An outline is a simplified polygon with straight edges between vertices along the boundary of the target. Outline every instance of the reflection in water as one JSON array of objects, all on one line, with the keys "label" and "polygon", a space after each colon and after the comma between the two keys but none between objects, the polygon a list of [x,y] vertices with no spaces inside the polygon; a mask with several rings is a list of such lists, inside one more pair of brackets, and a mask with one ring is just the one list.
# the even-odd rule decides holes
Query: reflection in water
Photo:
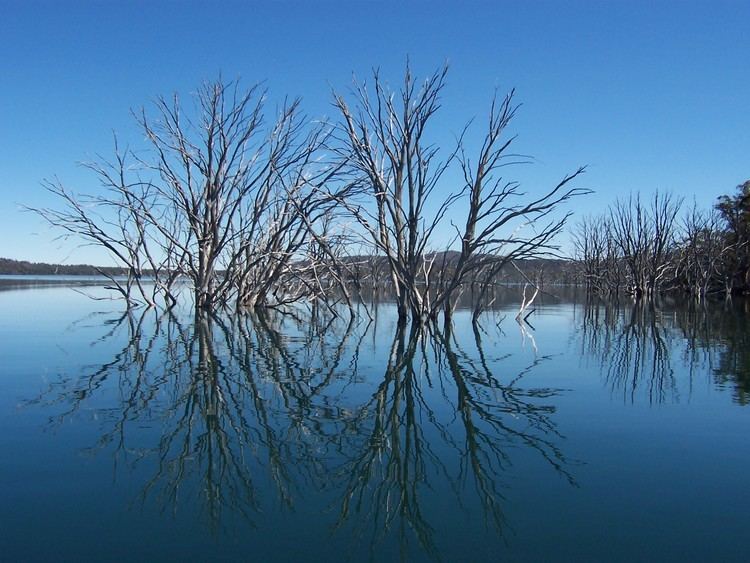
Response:
[{"label": "reflection in water", "polygon": [[604,378],[613,391],[632,403],[642,394],[651,402],[678,401],[682,394],[690,395],[694,373],[707,370],[714,375],[716,384],[730,386],[734,389],[735,401],[744,405],[750,400],[750,302],[737,300],[733,302],[680,303],[667,299],[657,304],[643,300],[626,302],[600,301],[594,298],[585,300],[580,310],[577,333],[584,357],[593,357],[600,364]]},{"label": "reflection in water", "polygon": [[487,359],[479,326],[465,338],[436,329],[398,328],[384,343],[376,321],[348,322],[318,310],[263,316],[255,314],[200,314],[194,318],[152,311],[128,313],[109,321],[102,342],[124,342],[112,359],[76,377],[64,376],[39,399],[62,406],[54,424],[94,409],[103,429],[96,447],[113,453],[117,470],[144,470],[147,475],[139,500],[144,503],[156,501],[164,511],[200,510],[208,526],[218,534],[230,521],[256,524],[264,508],[273,505],[293,509],[312,495],[321,494],[335,518],[331,529],[353,536],[370,547],[372,558],[381,544],[398,545],[403,559],[416,550],[437,557],[441,511],[449,501],[453,510],[484,514],[484,523],[497,534],[506,528],[503,500],[504,475],[518,451],[528,451],[574,485],[570,464],[562,452],[551,401],[559,390],[526,387],[526,376],[550,358],[537,357],[508,377],[497,374],[509,356]]},{"label": "reflection in water", "polygon": [[[457,508],[473,492],[483,511],[486,523],[502,534],[505,523],[501,495],[502,473],[511,462],[510,452],[519,445],[534,449],[573,484],[573,479],[567,469],[567,460],[552,440],[560,437],[551,418],[555,408],[539,402],[557,393],[551,389],[524,389],[519,384],[523,376],[544,359],[539,359],[510,381],[503,383],[492,374],[482,349],[479,330],[474,331],[477,360],[461,349],[455,336],[439,332],[433,326],[431,331],[399,329],[395,335],[382,381],[366,403],[359,408],[353,431],[346,434],[354,439],[343,448],[345,461],[338,473],[344,480],[339,525],[350,519],[355,519],[354,533],[363,539],[368,535],[372,549],[390,533],[396,533],[403,549],[412,538],[426,551],[437,557],[434,536],[436,527],[429,519],[439,519],[441,515],[423,507],[424,498],[438,491],[454,495]],[[454,473],[449,464],[458,466]]]},{"label": "reflection in water", "polygon": [[735,402],[746,406],[750,401],[750,301],[735,299],[735,303],[709,303],[704,306],[695,305],[675,311],[673,321],[687,342],[686,357],[694,366],[701,362],[709,367],[719,385],[733,387]]},{"label": "reflection in water", "polygon": [[[107,337],[113,337],[119,328],[126,328],[127,344],[112,360],[79,379],[61,381],[55,392],[68,407],[57,419],[59,423],[81,409],[110,379],[118,386],[115,406],[104,409],[98,414],[109,422],[109,428],[99,441],[98,447],[113,446],[117,462],[137,463],[146,456],[157,459],[155,475],[144,485],[143,500],[153,495],[165,507],[176,511],[179,503],[198,501],[212,525],[219,525],[222,509],[231,508],[252,522],[260,504],[256,477],[261,471],[270,478],[279,497],[287,506],[292,504],[294,482],[293,470],[315,471],[317,465],[298,462],[315,459],[309,437],[315,399],[334,375],[341,350],[327,350],[327,340],[315,333],[313,324],[305,340],[306,353],[294,355],[284,344],[278,330],[269,320],[248,316],[225,318],[203,314],[187,324],[173,315],[150,312],[135,317],[128,313],[117,319]],[[147,449],[139,449],[128,442],[142,440],[139,430],[144,423],[154,425],[161,433]],[[315,355],[323,359],[314,370]]]},{"label": "reflection in water", "polygon": [[595,356],[601,364],[604,376],[611,389],[634,401],[640,392],[645,392],[650,402],[662,402],[669,397],[677,398],[677,389],[667,341],[671,335],[666,329],[653,303],[642,300],[636,302],[628,309],[618,307],[616,303],[602,303],[587,301],[584,307],[581,331],[581,341],[584,348],[583,352]]},{"label": "reflection in water", "polygon": [[[529,327],[513,322],[517,302],[482,318],[484,328],[471,324],[471,313],[458,313],[452,330],[399,328],[387,303],[349,323],[324,311],[292,309],[288,314],[208,314],[144,312],[93,314],[66,329],[59,324],[80,308],[78,298],[57,309],[58,291],[35,292],[38,311],[54,305],[50,314],[14,319],[28,310],[27,304],[6,307],[3,389],[2,513],[4,550],[11,558],[45,560],[61,552],[68,559],[129,552],[148,559],[371,560],[542,560],[550,557],[602,561],[615,550],[624,561],[642,558],[644,544],[672,560],[691,553],[703,559],[742,560],[741,538],[747,522],[721,509],[740,498],[748,459],[745,422],[750,389],[750,309],[747,302],[693,304],[664,300],[653,304],[564,301],[541,295]],[[37,396],[38,407],[17,409],[19,399]],[[49,416],[55,432],[38,434]],[[715,480],[716,460],[722,460],[722,479]],[[94,554],[91,539],[101,536],[100,552]],[[48,383],[51,365],[61,374]]]}]

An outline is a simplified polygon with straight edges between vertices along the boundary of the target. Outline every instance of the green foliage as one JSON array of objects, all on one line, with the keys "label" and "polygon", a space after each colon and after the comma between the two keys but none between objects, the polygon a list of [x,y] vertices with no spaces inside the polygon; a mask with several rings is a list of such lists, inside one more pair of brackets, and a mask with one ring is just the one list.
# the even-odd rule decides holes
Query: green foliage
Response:
[{"label": "green foliage", "polygon": [[729,249],[727,260],[732,277],[731,282],[736,290],[747,291],[750,287],[750,179],[737,186],[735,195],[725,195],[718,198],[718,203],[714,206],[720,214],[725,224],[727,242]]},{"label": "green foliage", "polygon": [[733,196],[725,195],[719,197],[718,202],[715,206],[725,221],[730,234],[735,240],[731,242],[738,242],[741,237],[747,240],[750,230],[750,179],[736,188],[737,193]]}]

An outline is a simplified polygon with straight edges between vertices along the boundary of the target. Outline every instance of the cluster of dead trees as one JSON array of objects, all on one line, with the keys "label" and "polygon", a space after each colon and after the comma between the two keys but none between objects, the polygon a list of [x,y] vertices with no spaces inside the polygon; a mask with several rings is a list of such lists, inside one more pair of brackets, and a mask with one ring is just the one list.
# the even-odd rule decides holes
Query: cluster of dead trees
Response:
[{"label": "cluster of dead trees", "polygon": [[721,197],[712,210],[701,210],[696,205],[686,208],[682,199],[671,194],[657,193],[647,200],[637,194],[618,200],[602,215],[584,218],[578,224],[573,236],[576,256],[582,278],[589,289],[601,294],[615,295],[623,292],[638,297],[652,297],[661,291],[672,290],[686,291],[700,301],[710,294],[722,293],[726,296],[750,290],[750,180],[737,187],[737,194]]},{"label": "cluster of dead trees", "polygon": [[[520,159],[509,151],[513,138],[506,130],[517,109],[512,93],[492,101],[479,144],[464,143],[468,126],[450,149],[441,151],[432,138],[446,78],[446,67],[419,82],[407,67],[400,87],[392,88],[374,71],[371,82],[356,82],[348,95],[333,94],[337,117],[329,121],[313,121],[303,114],[299,100],[285,101],[271,116],[265,91],[219,80],[200,87],[187,108],[178,97],[157,99],[153,116],[144,110],[134,114],[149,146],[142,151],[115,145],[114,157],[87,164],[101,182],[99,191],[82,194],[70,190],[57,180],[46,184],[62,206],[34,210],[65,234],[106,249],[128,275],[110,275],[111,286],[131,305],[174,305],[187,280],[199,310],[230,304],[253,307],[276,307],[301,299],[352,304],[352,289],[366,283],[391,285],[401,319],[450,318],[458,298],[471,284],[490,283],[499,270],[513,260],[543,256],[556,250],[554,239],[569,217],[558,209],[568,200],[587,191],[570,185],[584,170],[580,168],[535,197],[523,193],[517,183],[501,177],[502,168]],[[376,261],[381,272],[364,281],[361,276]],[[367,257],[365,266],[353,256]]]}]

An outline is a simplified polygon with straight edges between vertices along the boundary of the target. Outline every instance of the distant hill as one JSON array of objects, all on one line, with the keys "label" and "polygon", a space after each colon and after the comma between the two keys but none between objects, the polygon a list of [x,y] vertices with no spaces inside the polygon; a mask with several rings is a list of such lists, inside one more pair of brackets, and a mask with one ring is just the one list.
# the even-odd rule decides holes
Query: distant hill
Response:
[{"label": "distant hill", "polygon": [[111,274],[125,274],[125,269],[114,267],[103,267],[99,268],[91,265],[59,265],[15,260],[4,258],[0,258],[0,275],[88,275],[86,276],[100,275],[102,271]]},{"label": "distant hill", "polygon": [[[525,283],[526,277],[541,284],[575,284],[579,282],[577,269],[574,261],[568,259],[554,258],[515,259],[514,264],[524,273],[520,273],[513,265],[507,265],[501,269],[496,278],[496,283]],[[363,255],[347,257],[345,260],[356,269],[369,269],[366,264],[371,264],[373,259],[381,274],[386,275],[388,268],[387,259],[382,256],[375,257]],[[445,251],[427,255],[434,258],[437,264],[446,264],[449,268],[461,255],[456,251]],[[353,265],[360,264],[360,268]]]},{"label": "distant hill", "polygon": [[[127,273],[125,269],[114,267],[98,267],[91,265],[80,264],[76,265],[61,265],[20,261],[0,257],[0,275],[62,275],[69,276],[73,275],[90,276],[101,275],[102,272],[113,275],[123,275]],[[526,275],[543,283],[576,283],[576,273],[572,261],[556,259],[532,259],[530,260],[519,260],[515,262]],[[508,266],[502,270],[498,278],[498,282],[513,283],[519,283],[525,280],[514,268]],[[352,256],[347,259],[349,263],[364,262],[372,257],[362,256]],[[450,251],[446,262],[457,259],[458,253]],[[384,257],[378,257],[377,260],[383,268],[388,268]]]}]

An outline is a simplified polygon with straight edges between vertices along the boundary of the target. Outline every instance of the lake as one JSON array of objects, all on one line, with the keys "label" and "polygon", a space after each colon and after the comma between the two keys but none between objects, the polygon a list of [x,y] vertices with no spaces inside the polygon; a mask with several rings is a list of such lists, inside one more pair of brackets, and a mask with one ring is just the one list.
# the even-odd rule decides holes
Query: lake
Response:
[{"label": "lake", "polygon": [[372,306],[353,321],[321,309],[294,308],[288,315],[221,313],[196,317],[186,307],[169,314],[140,310],[125,314],[119,302],[89,299],[104,296],[102,288],[12,282],[0,287],[0,558],[5,561],[89,560],[422,561],[575,560],[745,560],[750,500],[750,306],[743,300],[695,306],[682,299],[665,299],[656,306],[600,302],[563,290],[541,298],[527,326],[515,322],[521,288],[508,288],[506,298],[475,327],[468,312],[458,311],[453,329],[400,330],[390,304]]}]

